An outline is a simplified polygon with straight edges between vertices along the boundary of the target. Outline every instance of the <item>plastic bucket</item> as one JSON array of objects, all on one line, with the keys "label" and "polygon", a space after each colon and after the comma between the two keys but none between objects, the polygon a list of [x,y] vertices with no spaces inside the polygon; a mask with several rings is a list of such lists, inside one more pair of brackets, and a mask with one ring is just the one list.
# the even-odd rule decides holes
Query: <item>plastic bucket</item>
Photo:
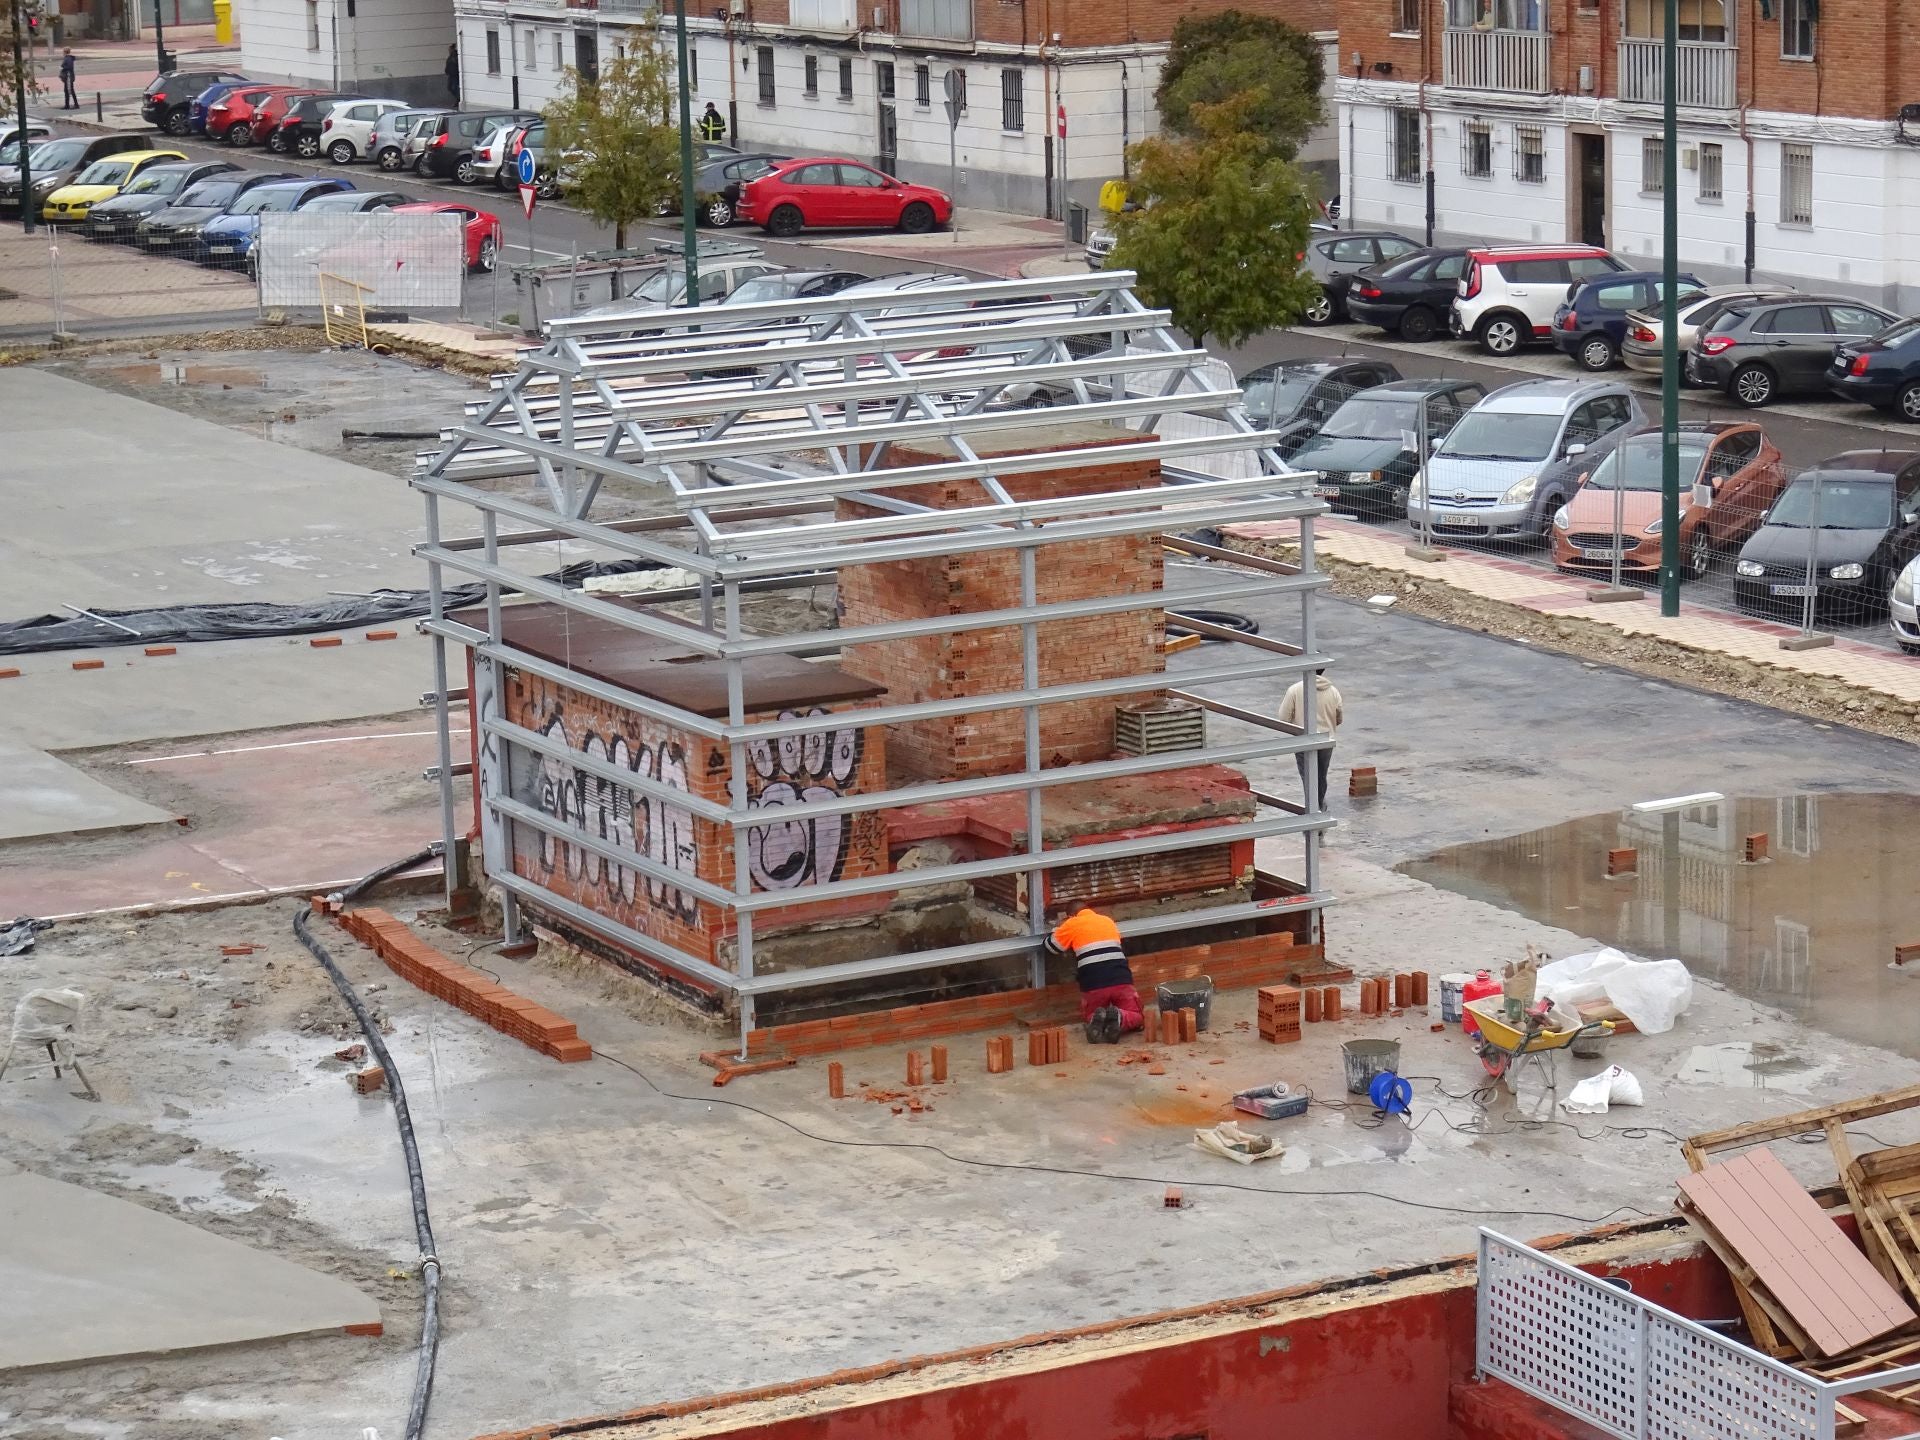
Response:
[{"label": "plastic bucket", "polygon": [[1375,1075],[1399,1069],[1400,1043],[1396,1041],[1370,1039],[1347,1041],[1342,1046],[1348,1093],[1367,1096]]},{"label": "plastic bucket", "polygon": [[1196,1011],[1196,1030],[1203,1032],[1209,1030],[1211,1002],[1214,992],[1214,984],[1209,976],[1161,982],[1156,988],[1156,1001],[1162,1013],[1183,1008],[1190,1008]]},{"label": "plastic bucket", "polygon": [[1463,1000],[1464,987],[1473,976],[1464,972],[1459,972],[1439,976],[1441,1011],[1442,1022],[1459,1023],[1464,1017]]}]

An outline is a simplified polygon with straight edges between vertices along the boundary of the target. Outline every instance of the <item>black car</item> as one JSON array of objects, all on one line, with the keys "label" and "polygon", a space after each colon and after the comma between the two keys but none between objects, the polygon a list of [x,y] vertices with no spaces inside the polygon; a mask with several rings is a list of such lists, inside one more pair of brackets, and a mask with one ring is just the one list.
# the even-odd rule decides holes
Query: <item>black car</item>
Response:
[{"label": "black car", "polygon": [[[149,138],[137,135],[88,136],[81,135],[42,140],[27,146],[26,157],[30,170],[36,211],[52,191],[73,182],[76,176],[96,161],[120,153],[151,148]],[[21,210],[22,176],[15,149],[14,163],[0,168],[0,213],[18,214]]]},{"label": "black car", "polygon": [[122,192],[92,206],[82,231],[88,239],[109,240],[131,238],[140,221],[163,210],[200,181],[239,170],[238,166],[226,161],[166,162],[145,168]]},{"label": "black car", "polygon": [[699,222],[714,227],[725,227],[732,223],[741,185],[767,171],[776,163],[794,158],[790,155],[767,152],[718,156],[697,167],[694,184]]},{"label": "black car", "polygon": [[499,110],[453,112],[428,118],[417,133],[424,137],[424,147],[416,169],[435,178],[451,178],[469,184],[476,178],[472,163],[473,149],[494,126],[513,120],[530,122],[539,118],[533,111]]},{"label": "black car", "polygon": [[1304,269],[1320,283],[1321,290],[1301,316],[1308,325],[1325,325],[1346,317],[1345,301],[1352,278],[1361,270],[1403,257],[1422,249],[1418,242],[1392,231],[1352,231],[1324,233],[1316,229],[1310,236],[1303,258]]},{"label": "black car", "polygon": [[246,83],[248,78],[234,71],[175,71],[158,76],[148,84],[143,94],[141,113],[145,122],[171,135],[184,136],[190,132],[190,105],[198,95],[212,85],[223,83]]},{"label": "black car", "polygon": [[1693,383],[1724,390],[1736,403],[1756,409],[1791,393],[1823,393],[1836,345],[1866,340],[1890,327],[1898,317],[1886,311],[1847,297],[1813,295],[1773,301],[1758,301],[1732,306],[1700,330],[1686,360],[1686,378]]},{"label": "black car", "polygon": [[860,273],[841,270],[781,270],[757,276],[743,282],[719,303],[724,306],[832,296],[845,288],[870,278]]},{"label": "black car", "polygon": [[1487,392],[1480,383],[1441,379],[1396,380],[1356,393],[1339,406],[1321,428],[1288,458],[1296,468],[1321,472],[1315,491],[1337,511],[1359,515],[1405,515],[1408,490],[1419,467],[1422,448],[1428,453]]},{"label": "black car", "polygon": [[1762,525],[1743,545],[1735,565],[1736,602],[1748,609],[1800,608],[1808,595],[1810,556],[1815,606],[1851,619],[1883,610],[1894,579],[1920,547],[1920,450],[1861,450],[1834,456],[1798,476],[1768,511]]},{"label": "black car", "polygon": [[254,172],[241,170],[204,179],[182,193],[174,202],[137,222],[135,239],[142,248],[197,258],[204,254],[204,233],[206,225],[217,216],[227,213],[248,191],[262,184],[305,178],[295,174]]},{"label": "black car", "polygon": [[276,154],[294,154],[307,159],[317,158],[321,152],[322,123],[333,107],[339,104],[370,98],[356,93],[328,92],[297,97],[290,103],[279,123],[267,138],[267,149]]},{"label": "black car", "polygon": [[1259,427],[1282,432],[1274,445],[1283,456],[1291,457],[1347,399],[1358,392],[1402,378],[1396,367],[1384,361],[1326,357],[1279,361],[1243,374],[1238,381],[1248,416]]},{"label": "black car", "polygon": [[1350,319],[1398,333],[1402,339],[1422,343],[1444,332],[1460,278],[1465,269],[1469,252],[1465,249],[1431,249],[1369,267],[1350,278],[1344,304]]},{"label": "black car", "polygon": [[1920,422],[1920,319],[1906,319],[1865,340],[1838,344],[1827,374],[1828,387],[1839,396],[1867,403],[1884,410],[1896,410],[1906,420]]}]

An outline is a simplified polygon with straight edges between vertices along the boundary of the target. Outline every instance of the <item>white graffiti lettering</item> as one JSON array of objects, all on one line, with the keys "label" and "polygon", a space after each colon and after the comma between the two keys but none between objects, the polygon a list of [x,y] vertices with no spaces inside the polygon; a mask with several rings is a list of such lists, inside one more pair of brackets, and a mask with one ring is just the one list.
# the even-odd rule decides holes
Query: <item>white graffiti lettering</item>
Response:
[{"label": "white graffiti lettering", "polygon": [[[865,737],[857,726],[750,742],[749,761],[762,786],[749,800],[750,810],[765,812],[838,798],[857,774]],[[789,890],[840,878],[852,829],[849,815],[823,815],[757,823],[749,831],[749,865],[755,888],[765,891]],[[799,718],[797,712],[785,712],[781,720]],[[826,714],[825,709],[813,709],[808,715]]]}]

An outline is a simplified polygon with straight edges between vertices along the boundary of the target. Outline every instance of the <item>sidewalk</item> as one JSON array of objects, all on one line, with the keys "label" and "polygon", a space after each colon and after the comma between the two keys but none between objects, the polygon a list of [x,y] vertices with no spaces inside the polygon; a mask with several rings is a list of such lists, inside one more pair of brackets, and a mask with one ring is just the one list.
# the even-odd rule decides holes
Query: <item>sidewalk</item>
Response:
[{"label": "sidewalk", "polygon": [[[1356,522],[1324,516],[1314,522],[1317,554],[1449,587],[1464,594],[1548,615],[1577,618],[1631,636],[1653,637],[1690,650],[1715,654],[1786,672],[1830,680],[1920,707],[1920,660],[1838,637],[1830,647],[1804,651],[1781,650],[1779,642],[1800,632],[1794,627],[1725,613],[1683,602],[1679,616],[1662,618],[1655,593],[1640,603],[1594,604],[1587,599],[1592,580],[1552,574],[1504,557],[1457,549],[1446,549],[1444,562],[1426,562],[1405,555],[1405,539]],[[1228,526],[1223,532],[1233,540],[1295,542],[1299,531],[1295,521]]]},{"label": "sidewalk", "polygon": [[[92,118],[96,95],[103,99],[107,122],[117,128],[145,128],[139,113],[139,98],[157,73],[156,47],[150,25],[142,36],[131,40],[78,39],[72,45],[76,60],[76,86],[83,103],[78,112],[63,112],[59,104],[58,47],[51,62],[42,53],[35,61],[43,95],[35,108],[57,118],[61,116]],[[217,44],[212,23],[165,27],[166,47],[176,55],[179,69],[239,70],[241,57],[238,42],[224,47]]]}]

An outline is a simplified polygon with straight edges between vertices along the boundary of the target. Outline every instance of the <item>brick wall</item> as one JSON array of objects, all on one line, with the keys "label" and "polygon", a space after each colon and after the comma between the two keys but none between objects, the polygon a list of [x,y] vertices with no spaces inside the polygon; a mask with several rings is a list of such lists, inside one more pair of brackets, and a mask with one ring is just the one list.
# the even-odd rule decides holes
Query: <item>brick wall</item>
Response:
[{"label": "brick wall", "polygon": [[[1170,38],[1174,22],[1187,13],[1208,14],[1230,9],[1271,16],[1310,33],[1334,29],[1339,0],[1124,0],[1025,0],[973,0],[974,39],[979,42],[1039,47],[1057,32],[1065,48],[1141,43],[1162,43]],[[757,25],[782,26],[789,24],[788,0],[750,0],[751,19]],[[889,31],[899,34],[899,0],[885,0]],[[858,12],[864,24],[876,0],[860,0]]]},{"label": "brick wall", "polygon": [[[847,626],[1010,608],[1021,602],[1017,552],[1005,550],[849,567],[840,576],[841,623]],[[885,685],[894,703],[1013,692],[1023,687],[1023,652],[1019,627],[996,628],[849,646],[842,668]],[[943,779],[1008,773],[1025,767],[1025,712],[1012,708],[890,726],[888,749],[893,774],[899,779]],[[1155,608],[1118,615],[1044,622],[1037,631],[1041,683],[1061,684],[1156,672],[1163,667],[1164,612]],[[1156,539],[1144,536],[1054,544],[1037,551],[1037,595],[1042,604],[1124,593],[1158,592],[1163,586],[1163,558]],[[1112,753],[1115,707],[1142,695],[1047,704],[1040,713],[1043,764],[1083,763]],[[1143,461],[1016,477],[1005,482],[1016,499],[1129,490],[1158,483],[1157,465]],[[980,505],[984,493],[972,482],[898,489],[900,497],[943,508]],[[952,456],[895,449],[894,465],[932,463]],[[843,500],[842,519],[874,513]]]}]

